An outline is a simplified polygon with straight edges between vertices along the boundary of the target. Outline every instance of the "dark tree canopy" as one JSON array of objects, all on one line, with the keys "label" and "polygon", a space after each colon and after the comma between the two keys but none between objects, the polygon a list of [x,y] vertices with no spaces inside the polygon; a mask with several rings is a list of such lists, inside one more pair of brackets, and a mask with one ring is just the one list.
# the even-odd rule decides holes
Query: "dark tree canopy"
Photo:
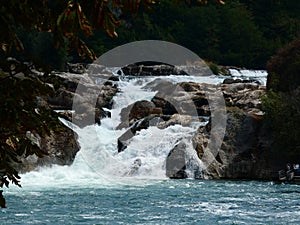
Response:
[{"label": "dark tree canopy", "polygon": [[[161,0],[94,0],[90,1],[76,0],[49,0],[27,1],[13,0],[11,1],[1,0],[0,29],[2,34],[0,38],[1,49],[6,52],[12,48],[23,51],[24,47],[15,30],[20,27],[24,28],[28,30],[33,29],[39,32],[45,32],[52,33],[56,47],[67,45],[70,49],[75,48],[81,57],[87,56],[94,60],[96,57],[92,50],[87,47],[81,37],[87,37],[93,34],[95,30],[105,30],[110,37],[117,37],[116,27],[122,23],[121,16],[128,15],[135,16],[140,8],[150,10],[152,5],[161,3]],[[197,0],[198,3],[207,3],[207,0]],[[185,0],[186,3],[191,4],[191,0]],[[223,0],[215,0],[218,2],[224,4]]]}]

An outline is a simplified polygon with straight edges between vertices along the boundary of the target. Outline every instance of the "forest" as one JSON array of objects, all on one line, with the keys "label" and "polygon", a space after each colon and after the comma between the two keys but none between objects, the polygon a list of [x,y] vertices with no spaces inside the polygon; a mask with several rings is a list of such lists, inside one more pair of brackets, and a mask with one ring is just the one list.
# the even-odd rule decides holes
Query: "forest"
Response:
[{"label": "forest", "polygon": [[[135,13],[119,13],[120,24],[116,27],[117,35],[108,35],[105,29],[95,31],[93,35],[86,36],[83,31],[78,35],[97,57],[113,48],[126,43],[134,41],[152,39],[169,41],[183,46],[193,51],[206,61],[225,66],[234,66],[257,69],[265,69],[269,58],[285,45],[300,36],[300,2],[296,0],[265,0],[261,1],[247,0],[236,0],[226,1],[226,4],[220,4],[215,1],[209,1],[205,4],[200,4],[193,0],[188,4],[184,1],[163,0],[156,4],[152,5],[150,9],[142,8]],[[25,52],[11,51],[12,55],[20,61],[34,61],[39,65],[46,65],[52,69],[65,70],[67,62],[92,62],[88,59],[82,59],[74,49],[64,46],[53,48],[53,34],[46,32],[29,31],[19,27],[17,33],[24,46]]]}]

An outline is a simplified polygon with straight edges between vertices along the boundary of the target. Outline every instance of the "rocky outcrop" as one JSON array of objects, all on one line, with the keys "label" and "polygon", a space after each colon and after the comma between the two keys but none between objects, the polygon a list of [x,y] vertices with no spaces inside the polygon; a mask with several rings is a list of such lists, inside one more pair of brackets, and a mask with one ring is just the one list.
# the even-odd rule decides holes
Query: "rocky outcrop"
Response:
[{"label": "rocky outcrop", "polygon": [[[196,117],[200,119],[210,115],[211,108],[207,96],[213,99],[215,95],[210,95],[217,90],[223,93],[227,110],[227,122],[225,135],[221,147],[216,151],[209,148],[214,148],[214,140],[219,137],[218,133],[211,135],[211,122],[199,128],[192,140],[193,144],[198,156],[204,164],[205,168],[201,173],[205,177],[215,179],[271,179],[275,176],[273,167],[267,157],[271,144],[272,139],[267,129],[262,120],[263,114],[261,110],[261,98],[265,93],[265,87],[259,85],[255,83],[235,82],[217,85],[199,84],[191,82],[183,82],[176,85],[164,80],[164,86],[159,82],[152,81],[146,88],[153,90],[158,91],[151,103],[144,104],[143,112],[148,112],[138,114],[133,121],[136,123],[145,124],[144,119],[148,117],[150,111],[154,108],[162,113],[156,115],[161,121],[152,125],[162,129],[176,124],[189,125],[192,119]],[[167,176],[171,178],[184,178],[186,175],[185,171],[186,165],[183,161],[184,155],[183,144],[178,144],[170,153],[167,159]],[[127,145],[136,132],[129,131],[131,135],[125,135],[120,138]],[[142,129],[147,129],[149,123],[145,125]],[[180,168],[177,166],[183,164]]]},{"label": "rocky outcrop", "polygon": [[158,116],[162,114],[162,110],[160,108],[156,107],[154,103],[146,100],[141,100],[143,101],[138,101],[121,110],[121,122],[118,126],[117,129],[127,128],[131,126],[138,121],[145,118],[150,116],[151,115],[158,115]]},{"label": "rocky outcrop", "polygon": [[55,90],[53,95],[48,97],[47,100],[51,108],[55,110],[64,110],[60,112],[62,117],[74,123],[80,127],[82,127],[96,123],[100,125],[100,119],[110,115],[103,109],[106,108],[110,109],[113,103],[112,100],[118,90],[116,84],[112,81],[106,80],[102,85],[96,84],[97,78],[93,79],[86,74],[73,74],[59,73],[53,75],[48,81],[54,85]]},{"label": "rocky outcrop", "polygon": [[253,114],[249,114],[238,108],[227,108],[227,121],[226,130],[222,145],[217,152],[208,145],[211,134],[210,123],[205,126],[200,127],[193,139],[194,146],[200,159],[202,160],[206,167],[205,173],[210,177],[214,179],[267,179],[269,180],[275,178],[277,174],[274,174],[275,169],[270,162],[270,157],[268,157],[268,153],[270,150],[272,139],[265,126],[261,117]]},{"label": "rocky outcrop", "polygon": [[35,142],[44,153],[47,153],[43,157],[39,157],[36,155],[31,155],[27,157],[21,157],[21,161],[22,163],[18,165],[18,170],[23,173],[31,171],[38,167],[43,166],[50,166],[54,164],[61,165],[71,165],[73,162],[77,153],[80,149],[80,145],[77,141],[77,134],[72,131],[72,130],[61,123],[58,123],[56,129],[51,131],[50,133],[43,136],[41,136],[38,134],[32,134],[31,139],[35,138]]},{"label": "rocky outcrop", "polygon": [[54,84],[41,82],[41,77],[29,76],[23,76],[12,78],[6,78],[3,82],[1,93],[2,100],[1,105],[1,136],[0,141],[1,151],[6,152],[13,152],[13,156],[11,159],[1,158],[3,169],[9,173],[15,170],[19,172],[27,172],[32,170],[39,166],[52,165],[52,164],[67,165],[71,164],[80,148],[77,142],[77,137],[70,128],[66,127],[59,119],[59,115],[53,111],[47,101],[48,96],[55,94]]},{"label": "rocky outcrop", "polygon": [[[1,124],[7,128],[7,134],[10,146],[18,151],[17,159],[22,163],[12,162],[14,168],[23,173],[31,171],[40,166],[50,166],[54,164],[63,165],[71,165],[80,147],[77,141],[77,135],[69,128],[62,123],[57,117],[61,117],[76,124],[81,127],[96,123],[100,124],[100,119],[110,114],[104,109],[112,107],[112,99],[117,91],[117,87],[115,83],[116,78],[111,79],[105,74],[92,77],[78,72],[78,74],[64,73],[53,73],[49,76],[31,75],[31,78],[22,76],[13,82],[7,78],[8,87],[13,84],[13,90],[17,87],[25,93],[21,93],[10,90],[16,96],[12,99],[21,99],[21,106],[18,101],[10,103],[12,108],[16,108],[14,112],[17,114],[14,129],[10,129],[11,125],[6,122]],[[5,135],[2,141],[6,142]],[[6,94],[10,92],[2,90]],[[5,117],[1,118],[5,121]],[[24,106],[26,110],[23,110]]]},{"label": "rocky outcrop", "polygon": [[186,155],[185,151],[186,145],[184,142],[180,142],[171,150],[167,157],[166,162],[166,176],[172,179],[182,179],[187,178],[186,167]]},{"label": "rocky outcrop", "polygon": [[164,64],[160,64],[156,62],[143,62],[141,63],[137,63],[125,66],[126,67],[121,68],[122,72],[124,75],[135,76],[154,76],[179,75],[187,75],[187,73],[180,69],[172,65]]},{"label": "rocky outcrop", "polygon": [[260,86],[256,84],[250,83],[234,83],[232,84],[222,84],[221,87],[225,99],[226,105],[226,106],[231,107],[237,107],[244,110],[249,113],[259,113],[261,108],[261,98],[266,92],[265,88],[264,86]]}]

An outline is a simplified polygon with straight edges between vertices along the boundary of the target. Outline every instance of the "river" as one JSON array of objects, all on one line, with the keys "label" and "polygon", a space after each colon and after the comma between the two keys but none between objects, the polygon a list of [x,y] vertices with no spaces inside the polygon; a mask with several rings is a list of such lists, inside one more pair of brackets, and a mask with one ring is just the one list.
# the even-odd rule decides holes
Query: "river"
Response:
[{"label": "river", "polygon": [[[117,153],[117,139],[125,130],[117,130],[116,128],[120,122],[120,113],[123,108],[139,100],[151,100],[155,93],[144,88],[157,77],[125,79],[118,83],[120,91],[114,98],[114,105],[110,112],[112,117],[103,119],[101,126],[94,125],[83,128],[72,127],[78,133],[81,149],[74,162],[71,166],[53,166],[49,168],[44,168],[22,175],[22,188],[12,187],[6,190],[5,194],[8,208],[1,210],[1,224],[300,224],[300,212],[299,187],[292,185],[280,185],[269,182],[243,181],[221,181],[195,180],[191,178],[184,180],[171,180],[165,177],[165,161],[169,152],[176,144],[179,136],[189,140],[200,125],[199,120],[188,127],[177,125],[171,126],[165,129],[159,129],[154,126],[140,132],[133,138],[125,151],[121,153]],[[170,76],[162,79],[168,79],[172,82],[191,81],[210,83],[219,83],[225,78],[214,76],[206,77]],[[246,75],[251,78],[258,77],[261,83],[265,84],[266,73],[246,71],[242,72],[234,71],[237,77],[242,77]],[[137,170],[132,172],[133,164],[136,159],[141,160],[141,165]],[[201,169],[201,161],[191,154],[191,158]],[[187,146],[191,151],[193,147]]]}]

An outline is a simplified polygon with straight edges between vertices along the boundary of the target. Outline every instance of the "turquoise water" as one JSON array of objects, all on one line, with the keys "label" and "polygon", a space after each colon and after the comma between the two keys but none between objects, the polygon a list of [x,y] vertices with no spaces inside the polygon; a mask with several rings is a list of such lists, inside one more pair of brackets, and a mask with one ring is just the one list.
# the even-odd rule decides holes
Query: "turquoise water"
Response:
[{"label": "turquoise water", "polygon": [[160,181],[147,181],[147,184],[131,185],[97,186],[87,187],[56,187],[52,188],[42,187],[18,189],[14,188],[5,192],[8,208],[1,210],[1,224],[300,224],[300,201],[299,197],[300,187],[295,185],[279,185],[268,182],[222,181],[176,180],[162,180]]},{"label": "turquoise water", "polygon": [[[12,187],[4,191],[8,208],[0,210],[1,215],[0,224],[52,224],[147,224],[300,224],[300,202],[299,197],[300,187],[292,185],[277,185],[267,182],[225,181],[181,180],[170,180],[165,178],[165,161],[169,152],[179,140],[191,138],[198,127],[184,127],[180,125],[171,126],[165,129],[159,129],[154,126],[142,131],[132,139],[126,151],[117,154],[117,139],[124,131],[114,129],[120,122],[119,114],[121,110],[136,101],[144,99],[149,100],[156,94],[143,88],[155,78],[142,78],[119,82],[120,91],[114,98],[115,104],[111,111],[112,117],[103,119],[101,126],[89,126],[82,129],[74,128],[78,135],[81,148],[71,166],[53,166],[49,168],[44,168],[22,175],[22,182],[23,188]],[[141,167],[131,177],[132,164],[136,159],[140,159],[142,163]],[[219,83],[218,77],[202,77],[204,82]],[[180,78],[176,77],[171,78],[177,82],[190,78],[185,76]]]}]

